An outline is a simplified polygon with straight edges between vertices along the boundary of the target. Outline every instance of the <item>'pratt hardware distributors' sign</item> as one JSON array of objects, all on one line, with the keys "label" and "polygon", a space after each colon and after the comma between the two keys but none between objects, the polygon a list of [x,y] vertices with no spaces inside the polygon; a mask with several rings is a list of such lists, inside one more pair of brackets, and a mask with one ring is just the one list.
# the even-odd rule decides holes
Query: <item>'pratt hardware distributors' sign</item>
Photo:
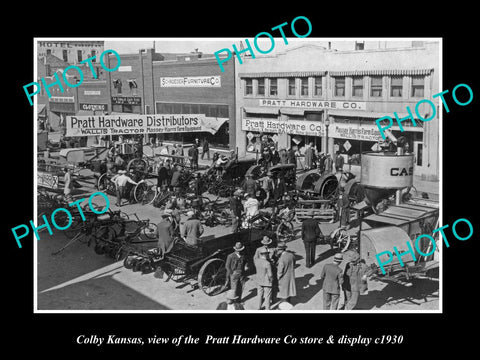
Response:
[{"label": "'pratt hardware distributors' sign", "polygon": [[281,121],[277,119],[264,119],[260,120],[254,119],[242,119],[242,131],[262,132],[282,134],[284,133],[289,134],[317,136],[324,136],[324,127],[321,123],[313,121],[297,120],[293,120]]},{"label": "'pratt hardware distributors' sign", "polygon": [[112,135],[135,134],[166,133],[209,132],[212,134],[216,133],[220,127],[229,118],[219,118],[207,117],[203,114],[157,114],[153,115],[121,114],[123,115],[95,116],[67,116],[67,123],[66,136]]},{"label": "'pratt hardware distributors' sign", "polygon": [[337,101],[328,101],[314,100],[296,99],[276,100],[268,99],[259,99],[259,106],[270,107],[287,107],[307,109],[338,109],[361,110],[366,111],[366,102]]},{"label": "'pratt hardware distributors' sign", "polygon": [[197,76],[193,77],[160,77],[160,86],[163,87],[221,87],[221,76]]}]

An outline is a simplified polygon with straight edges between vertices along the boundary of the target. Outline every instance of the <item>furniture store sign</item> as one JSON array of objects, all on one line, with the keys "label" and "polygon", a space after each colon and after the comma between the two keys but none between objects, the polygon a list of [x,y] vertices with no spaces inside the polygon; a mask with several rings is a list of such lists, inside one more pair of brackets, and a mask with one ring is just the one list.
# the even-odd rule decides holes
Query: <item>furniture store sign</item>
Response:
[{"label": "furniture store sign", "polygon": [[212,134],[216,133],[220,127],[229,118],[221,118],[207,117],[203,114],[157,114],[153,115],[123,114],[122,115],[98,116],[67,116],[67,122],[66,136],[112,135],[137,134],[166,133],[209,132]]},{"label": "furniture store sign", "polygon": [[248,119],[244,118],[242,121],[242,131],[262,132],[282,134],[308,135],[311,136],[324,136],[324,125],[319,122],[300,120],[291,120],[281,121],[277,119]]},{"label": "furniture store sign", "polygon": [[221,87],[221,76],[197,76],[193,77],[160,77],[160,87]]},{"label": "furniture store sign", "polygon": [[366,102],[337,101],[328,101],[314,100],[296,99],[276,100],[268,99],[259,99],[259,105],[265,107],[285,107],[307,109],[338,109],[359,110],[366,111]]}]

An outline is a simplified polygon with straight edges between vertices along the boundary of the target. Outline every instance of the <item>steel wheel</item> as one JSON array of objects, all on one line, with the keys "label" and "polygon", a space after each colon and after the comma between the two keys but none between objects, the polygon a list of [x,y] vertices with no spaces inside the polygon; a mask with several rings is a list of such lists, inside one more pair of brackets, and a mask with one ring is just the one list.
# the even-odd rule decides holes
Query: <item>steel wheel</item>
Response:
[{"label": "steel wheel", "polygon": [[135,158],[129,161],[126,169],[128,173],[131,169],[132,169],[136,171],[143,172],[147,172],[148,168],[148,163],[145,159],[141,159]]},{"label": "steel wheel", "polygon": [[333,232],[331,236],[334,240],[333,243],[339,248],[341,252],[343,252],[347,251],[349,247],[351,242],[351,238],[346,229],[341,227],[337,229]]},{"label": "steel wheel", "polygon": [[226,272],[225,263],[223,260],[216,258],[207,261],[203,264],[198,274],[198,283],[201,290],[206,294],[210,296],[215,296],[221,292],[226,281]]},{"label": "steel wheel", "polygon": [[153,203],[154,200],[156,195],[156,186],[144,180],[142,180],[135,186],[134,191],[134,197],[136,202],[139,203],[145,204],[149,204]]},{"label": "steel wheel", "polygon": [[116,188],[114,183],[109,178],[107,173],[103,173],[98,180],[97,185],[97,189],[111,195],[115,195],[116,193]]},{"label": "steel wheel", "polygon": [[142,234],[146,236],[149,239],[155,239],[158,237],[156,236],[157,230],[157,225],[153,223],[149,223],[148,226],[147,226],[142,229]]},{"label": "steel wheel", "polygon": [[295,237],[294,228],[293,230],[293,225],[291,222],[283,221],[277,226],[276,233],[276,235],[278,240],[289,241],[294,239]]}]

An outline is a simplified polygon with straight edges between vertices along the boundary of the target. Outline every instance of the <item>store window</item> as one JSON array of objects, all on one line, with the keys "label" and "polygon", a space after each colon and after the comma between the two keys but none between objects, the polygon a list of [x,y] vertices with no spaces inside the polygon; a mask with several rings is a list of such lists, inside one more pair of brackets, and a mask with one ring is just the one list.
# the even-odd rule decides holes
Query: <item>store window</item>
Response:
[{"label": "store window", "polygon": [[288,95],[291,96],[295,96],[296,94],[295,78],[289,78],[288,81]]},{"label": "store window", "polygon": [[301,96],[308,96],[308,78],[301,78]]},{"label": "store window", "polygon": [[52,51],[51,49],[47,49],[46,52],[47,55],[51,55]]},{"label": "store window", "polygon": [[357,76],[356,76],[352,78],[352,96],[355,97],[363,97],[363,77]]},{"label": "store window", "polygon": [[382,95],[382,77],[380,76],[373,76],[375,77],[371,77],[371,91],[370,96],[373,97],[381,97]]},{"label": "store window", "polygon": [[412,97],[424,97],[424,77],[422,76],[416,76],[412,77],[412,89],[411,91]]},{"label": "store window", "polygon": [[252,95],[253,93],[253,80],[251,79],[245,79],[245,95]]},{"label": "store window", "polygon": [[270,96],[276,96],[278,95],[277,80],[278,79],[269,79],[269,88],[270,86],[269,92]]},{"label": "store window", "polygon": [[334,80],[335,84],[334,85],[334,95],[338,97],[344,97],[345,95],[345,77],[335,77]]},{"label": "store window", "polygon": [[261,78],[257,80],[257,95],[262,96],[266,95],[265,94],[265,79],[263,78]]},{"label": "store window", "polygon": [[314,77],[314,95],[319,97],[322,96],[322,77]]},{"label": "store window", "polygon": [[390,96],[393,97],[402,97],[403,89],[403,77],[399,76],[396,76],[391,78],[391,89]]}]

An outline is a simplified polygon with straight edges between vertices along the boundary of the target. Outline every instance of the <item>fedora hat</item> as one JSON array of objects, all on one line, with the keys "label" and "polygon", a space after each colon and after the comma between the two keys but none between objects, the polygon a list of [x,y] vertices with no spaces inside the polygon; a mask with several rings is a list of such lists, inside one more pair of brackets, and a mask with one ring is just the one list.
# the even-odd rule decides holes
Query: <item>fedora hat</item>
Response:
[{"label": "fedora hat", "polygon": [[233,248],[236,251],[241,251],[245,248],[244,247],[241,242],[237,242]]},{"label": "fedora hat", "polygon": [[262,240],[261,241],[262,244],[265,245],[270,245],[268,244],[272,243],[272,238],[271,240],[268,236],[264,236]]},{"label": "fedora hat", "polygon": [[334,255],[334,261],[338,262],[342,262],[343,260],[343,254],[339,253],[338,253]]}]

